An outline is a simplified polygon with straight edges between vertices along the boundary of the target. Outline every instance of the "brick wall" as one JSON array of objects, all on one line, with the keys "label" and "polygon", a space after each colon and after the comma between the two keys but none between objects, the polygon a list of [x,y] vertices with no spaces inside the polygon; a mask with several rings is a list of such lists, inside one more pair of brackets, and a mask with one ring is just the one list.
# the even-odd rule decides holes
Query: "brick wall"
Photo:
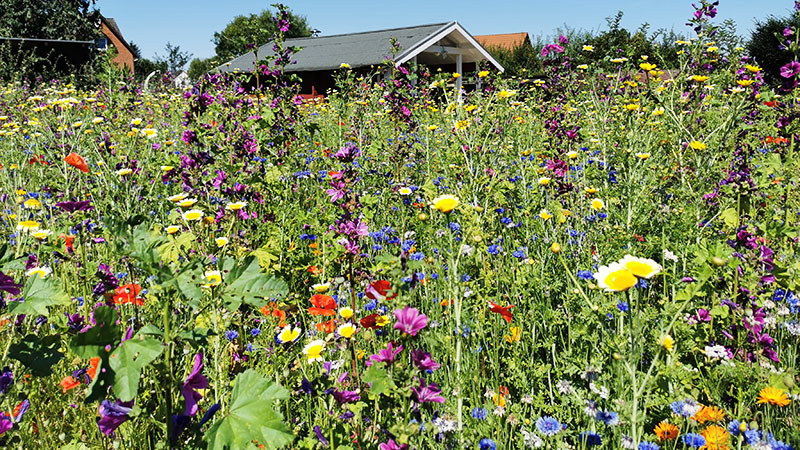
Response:
[{"label": "brick wall", "polygon": [[127,67],[132,72],[134,68],[134,57],[132,53],[117,37],[106,24],[104,21],[102,24],[102,31],[105,37],[109,40],[109,44],[114,46],[118,54],[112,61],[119,67]]}]

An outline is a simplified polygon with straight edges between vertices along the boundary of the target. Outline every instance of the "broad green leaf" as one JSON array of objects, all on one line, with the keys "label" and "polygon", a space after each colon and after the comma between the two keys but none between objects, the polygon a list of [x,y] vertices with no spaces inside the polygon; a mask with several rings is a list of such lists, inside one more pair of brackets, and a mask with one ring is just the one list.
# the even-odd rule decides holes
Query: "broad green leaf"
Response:
[{"label": "broad green leaf", "polygon": [[274,276],[268,276],[262,273],[258,260],[251,255],[240,265],[230,258],[223,261],[223,289],[222,296],[224,304],[231,310],[235,310],[244,302],[260,308],[266,304],[265,297],[285,296],[288,292],[288,287],[285,281]]},{"label": "broad green leaf", "polygon": [[95,325],[85,332],[79,333],[73,337],[70,347],[71,351],[81,358],[88,359],[97,356],[108,355],[104,348],[108,345],[115,345],[120,339],[120,327],[116,325],[117,315],[116,311],[112,308],[107,306],[100,306],[94,312]]},{"label": "broad green leaf", "polygon": [[258,448],[252,441],[256,441],[267,449],[277,449],[291,444],[295,437],[284,424],[282,415],[273,409],[274,401],[288,399],[288,391],[271,381],[264,378],[253,369],[249,369],[236,377],[230,405],[224,418],[216,422],[205,434],[209,450],[237,450]]},{"label": "broad green leaf", "polygon": [[70,298],[53,278],[45,278],[35,275],[28,278],[25,283],[22,293],[24,300],[23,302],[9,302],[8,307],[9,313],[16,315],[23,314],[49,316],[48,307],[59,305],[68,305],[70,302]]},{"label": "broad green leaf", "polygon": [[162,330],[156,326],[152,324],[148,324],[139,330],[138,334],[143,335],[163,336],[164,334]]},{"label": "broad green leaf", "polygon": [[194,347],[204,347],[207,343],[209,337],[215,335],[214,331],[207,328],[193,328],[193,329],[184,331],[178,334],[178,337],[182,340],[190,343]]},{"label": "broad green leaf", "polygon": [[129,243],[131,256],[148,265],[153,266],[157,266],[160,264],[161,256],[157,248],[164,244],[167,239],[163,236],[150,233],[145,225],[139,225],[134,230]]},{"label": "broad green leaf", "polygon": [[203,292],[200,286],[203,277],[198,262],[183,265],[175,277],[163,282],[162,286],[166,288],[173,288],[189,300],[200,300],[203,296]]},{"label": "broad green leaf", "polygon": [[138,335],[133,338],[122,343],[111,355],[109,362],[111,368],[115,371],[114,386],[114,394],[122,401],[131,401],[137,394],[142,369],[159,357],[164,349],[160,341],[152,338],[138,339]]},{"label": "broad green leaf", "polygon": [[725,224],[730,228],[734,228],[738,227],[739,223],[739,216],[738,211],[734,208],[728,208],[721,213],[721,216]]},{"label": "broad green leaf", "polygon": [[63,353],[59,350],[61,343],[59,336],[47,336],[41,339],[30,333],[18,342],[13,344],[9,348],[9,357],[17,360],[30,370],[33,375],[39,377],[48,376],[52,374],[51,368],[63,358]]},{"label": "broad green leaf", "polygon": [[184,254],[186,249],[190,248],[196,237],[192,232],[185,232],[174,238],[172,238],[158,247],[157,249],[162,258],[166,261],[173,262],[177,262],[180,256]]},{"label": "broad green leaf", "polygon": [[249,255],[255,256],[259,262],[260,266],[268,270],[274,260],[275,261],[279,258],[273,254],[268,247],[261,247],[254,250]]},{"label": "broad green leaf", "polygon": [[395,385],[391,377],[387,374],[386,370],[381,367],[384,364],[373,364],[363,373],[362,378],[363,381],[370,384],[369,392],[371,397],[386,393],[386,392],[395,387]]},{"label": "broad green leaf", "polygon": [[25,270],[25,258],[14,258],[15,252],[8,244],[4,243],[5,244],[0,245],[0,270]]}]

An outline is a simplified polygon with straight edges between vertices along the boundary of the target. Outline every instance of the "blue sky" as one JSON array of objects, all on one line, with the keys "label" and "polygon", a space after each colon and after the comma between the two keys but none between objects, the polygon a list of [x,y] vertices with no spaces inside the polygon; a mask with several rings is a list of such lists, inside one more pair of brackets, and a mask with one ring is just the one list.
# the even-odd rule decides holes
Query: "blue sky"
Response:
[{"label": "blue sky", "polygon": [[[651,23],[651,29],[670,28],[682,33],[689,30],[683,25],[692,12],[691,1],[665,0],[463,0],[459,1],[421,0],[386,1],[324,0],[286,0],[286,4],[296,13],[306,16],[310,25],[322,31],[322,35],[329,35],[457,20],[472,34],[508,33],[525,31],[532,35],[552,35],[557,28],[567,25],[572,28],[598,31],[606,28],[605,18],[621,10],[625,13],[622,24],[625,28],[634,29],[645,22]],[[213,33],[221,30],[236,16],[260,12],[274,1],[240,0],[136,0],[98,0],[96,5],[105,16],[115,18],[126,40],[136,43],[148,59],[162,53],[167,41],[190,52],[196,57],[214,56]],[[734,19],[740,35],[748,36],[753,27],[754,19],[772,15],[787,16],[793,5],[793,0],[721,0],[717,20]]]}]

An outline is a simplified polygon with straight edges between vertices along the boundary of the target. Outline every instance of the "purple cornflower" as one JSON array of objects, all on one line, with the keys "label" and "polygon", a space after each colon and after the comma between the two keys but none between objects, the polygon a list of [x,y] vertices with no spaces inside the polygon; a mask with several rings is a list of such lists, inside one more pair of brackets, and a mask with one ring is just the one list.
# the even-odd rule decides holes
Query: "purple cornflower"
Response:
[{"label": "purple cornflower", "polygon": [[8,391],[13,383],[14,378],[12,370],[5,366],[0,374],[0,393],[7,394]]},{"label": "purple cornflower", "polygon": [[203,396],[196,391],[198,389],[205,389],[208,385],[208,379],[201,373],[204,367],[203,360],[203,353],[199,352],[196,356],[192,371],[185,381],[181,390],[181,392],[185,400],[185,414],[192,416],[196,416],[198,409],[197,403]]},{"label": "purple cornflower", "polygon": [[412,361],[420,370],[425,371],[429,370],[433,371],[439,368],[441,366],[431,358],[431,354],[420,349],[412,350]]},{"label": "purple cornflower", "polygon": [[436,383],[426,384],[425,379],[420,379],[420,387],[412,387],[412,390],[415,396],[417,402],[421,404],[427,402],[445,403],[445,398],[440,395],[441,391]]},{"label": "purple cornflower", "polygon": [[386,349],[382,349],[376,354],[371,355],[369,359],[365,364],[366,366],[370,366],[378,362],[383,362],[390,363],[394,361],[396,357],[403,349],[403,345],[397,346],[395,349],[393,342],[389,342]]},{"label": "purple cornflower", "polygon": [[132,411],[133,401],[125,402],[116,401],[115,403],[108,400],[104,400],[99,407],[99,412],[101,416],[98,425],[100,431],[108,436],[112,435],[120,425],[129,419],[129,413]]},{"label": "purple cornflower", "polygon": [[394,328],[399,330],[408,335],[415,336],[419,331],[427,326],[428,320],[427,316],[421,313],[415,308],[408,306],[406,306],[403,310],[397,309],[393,311],[397,319],[397,323],[395,323]]}]

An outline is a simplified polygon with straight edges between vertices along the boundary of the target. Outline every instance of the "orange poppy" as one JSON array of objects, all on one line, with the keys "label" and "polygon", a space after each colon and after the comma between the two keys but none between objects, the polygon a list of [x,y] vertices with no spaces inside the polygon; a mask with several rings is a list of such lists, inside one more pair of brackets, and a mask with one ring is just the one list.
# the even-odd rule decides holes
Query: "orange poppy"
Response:
[{"label": "orange poppy", "polygon": [[322,294],[316,294],[309,299],[314,306],[309,308],[308,310],[311,315],[334,316],[336,312],[337,305],[335,300],[330,296]]},{"label": "orange poppy", "polygon": [[331,333],[335,331],[336,329],[336,320],[334,319],[329,320],[329,321],[316,324],[316,327],[318,331],[322,332]]},{"label": "orange poppy", "polygon": [[72,152],[64,158],[64,161],[71,166],[85,173],[89,172],[88,164],[86,162],[83,157],[74,152]]},{"label": "orange poppy", "polygon": [[[65,393],[74,388],[80,386],[80,381],[72,376],[68,376],[61,379],[60,385]],[[91,379],[94,379],[100,362],[100,357],[94,357],[90,359],[90,366],[87,370],[87,373]]]},{"label": "orange poppy", "polygon": [[144,300],[138,297],[138,296],[142,289],[138,284],[128,284],[119,287],[113,291],[113,302],[116,304],[123,304],[132,303],[137,306],[141,306],[144,305]]},{"label": "orange poppy", "polygon": [[263,306],[260,310],[265,316],[270,317],[270,316],[279,318],[279,327],[283,328],[287,326],[286,320],[287,316],[286,312],[277,307],[277,305],[275,302],[271,302],[267,305]]},{"label": "orange poppy", "polygon": [[491,312],[500,314],[503,319],[508,323],[511,323],[512,317],[513,319],[513,314],[508,310],[514,307],[514,305],[510,305],[505,307],[501,307],[493,302],[489,301],[490,305],[489,311]]}]

